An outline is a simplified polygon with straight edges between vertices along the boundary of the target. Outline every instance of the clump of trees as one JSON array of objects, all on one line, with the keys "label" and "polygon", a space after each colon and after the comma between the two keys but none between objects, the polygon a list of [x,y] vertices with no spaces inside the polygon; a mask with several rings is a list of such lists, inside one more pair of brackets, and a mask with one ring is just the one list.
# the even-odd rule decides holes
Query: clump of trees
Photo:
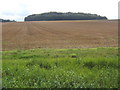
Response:
[{"label": "clump of trees", "polygon": [[0,19],[0,22],[17,22],[14,20],[4,19]]},{"label": "clump of trees", "polygon": [[75,13],[69,12],[65,13],[59,12],[49,12],[47,13],[37,14],[33,14],[26,17],[25,17],[24,21],[45,21],[60,20],[96,20],[103,19],[107,19],[107,17],[98,15],[97,14],[83,13]]}]

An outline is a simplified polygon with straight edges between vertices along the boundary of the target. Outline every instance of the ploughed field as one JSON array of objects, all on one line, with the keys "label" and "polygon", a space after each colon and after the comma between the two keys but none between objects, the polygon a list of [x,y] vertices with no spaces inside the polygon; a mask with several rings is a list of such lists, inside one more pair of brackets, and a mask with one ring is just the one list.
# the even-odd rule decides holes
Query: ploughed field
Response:
[{"label": "ploughed field", "polygon": [[2,38],[3,50],[25,49],[40,48],[83,48],[102,47],[116,47],[118,42],[118,25],[117,21],[103,20],[93,20],[95,21],[90,20],[86,20],[84,21],[43,21],[25,22],[2,23]]},{"label": "ploughed field", "polygon": [[[49,21],[27,22],[4,23],[3,22],[2,41],[3,50],[2,55],[2,62],[0,65],[0,67],[2,63],[2,88],[118,88],[118,69],[120,68],[118,62],[118,58],[120,55],[118,52],[119,47],[118,47],[118,25],[117,21],[98,20],[90,21],[85,21]],[[19,50],[21,49],[30,49],[28,50]],[[38,49],[32,49],[36,47]]]}]

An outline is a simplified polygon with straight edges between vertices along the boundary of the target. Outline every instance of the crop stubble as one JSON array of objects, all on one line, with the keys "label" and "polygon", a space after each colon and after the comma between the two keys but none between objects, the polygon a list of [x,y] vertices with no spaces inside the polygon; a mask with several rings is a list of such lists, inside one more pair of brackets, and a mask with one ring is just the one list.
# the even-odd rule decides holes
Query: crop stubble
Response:
[{"label": "crop stubble", "polygon": [[43,21],[25,22],[2,23],[2,42],[3,50],[23,49],[42,48],[83,48],[102,47],[114,47],[118,46],[118,23],[117,21],[103,20],[86,21],[88,20],[85,21]]}]

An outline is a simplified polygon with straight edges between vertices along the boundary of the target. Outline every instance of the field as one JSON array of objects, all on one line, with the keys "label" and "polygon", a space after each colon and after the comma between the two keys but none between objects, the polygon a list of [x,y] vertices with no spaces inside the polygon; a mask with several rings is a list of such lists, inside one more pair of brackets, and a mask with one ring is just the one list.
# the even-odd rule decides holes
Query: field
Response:
[{"label": "field", "polygon": [[114,47],[118,46],[118,25],[117,21],[98,20],[91,21],[85,20],[87,21],[50,21],[32,22],[27,22],[3,23],[2,27],[3,29],[3,40],[2,42],[3,46],[3,50],[8,50],[23,49],[42,48],[83,48],[102,47]]},{"label": "field", "polygon": [[3,88],[118,88],[118,69],[120,68],[118,64],[118,55],[119,57],[118,48],[118,30],[117,21],[99,20],[90,21],[87,20],[83,21],[51,21],[29,22],[23,22],[7,23],[3,23],[2,38],[2,45],[3,49],[2,56],[2,82]]},{"label": "field", "polygon": [[25,50],[21,50],[7,51],[3,52],[3,79],[3,87],[6,88],[6,87],[13,88],[117,88],[118,86],[118,67],[119,69],[118,62],[118,52],[117,48],[94,48],[90,49],[45,49]]}]

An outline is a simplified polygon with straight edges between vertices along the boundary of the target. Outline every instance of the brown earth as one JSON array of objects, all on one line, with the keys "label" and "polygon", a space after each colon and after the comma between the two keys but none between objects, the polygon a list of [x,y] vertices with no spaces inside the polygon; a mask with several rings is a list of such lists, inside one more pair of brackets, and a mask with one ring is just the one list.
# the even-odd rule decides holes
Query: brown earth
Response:
[{"label": "brown earth", "polygon": [[86,20],[84,21],[45,21],[27,22],[22,22],[4,23],[2,25],[2,44],[3,50],[23,49],[42,48],[83,48],[102,47],[116,47],[118,44],[118,22],[116,21],[101,20],[97,20],[91,21]]}]

